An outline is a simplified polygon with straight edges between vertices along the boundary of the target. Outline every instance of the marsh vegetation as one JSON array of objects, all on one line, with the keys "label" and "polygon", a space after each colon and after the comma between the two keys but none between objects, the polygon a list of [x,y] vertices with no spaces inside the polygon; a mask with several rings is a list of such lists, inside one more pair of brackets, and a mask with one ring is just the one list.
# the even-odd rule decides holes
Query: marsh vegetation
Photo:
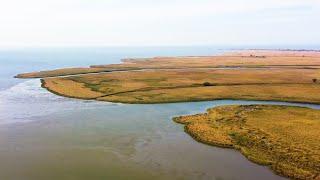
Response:
[{"label": "marsh vegetation", "polygon": [[319,132],[320,124],[320,111],[307,108],[285,106],[267,105],[234,105],[232,106],[224,106],[208,109],[206,113],[193,115],[176,117],[174,121],[185,125],[185,131],[198,141],[211,145],[228,148],[234,148],[238,150],[250,160],[259,164],[268,166],[278,174],[291,178],[298,179],[315,179],[320,178],[319,174],[320,170],[320,146],[319,148],[320,136]]},{"label": "marsh vegetation", "polygon": [[300,102],[320,103],[320,95],[319,97],[320,86],[309,79],[320,76],[320,71],[316,69],[199,69],[177,69],[175,70],[156,70],[134,71],[114,72],[99,74],[91,74],[66,77],[47,78],[43,79],[43,86],[49,90],[60,95],[71,97],[86,99],[93,99],[112,102],[133,103],[161,103],[176,102],[199,101],[219,99],[238,99],[261,100],[270,100]]},{"label": "marsh vegetation", "polygon": [[161,57],[141,59],[126,59],[122,64],[98,65],[87,68],[71,68],[20,74],[16,77],[25,78],[43,77],[43,86],[52,92],[62,96],[86,99],[94,99],[102,101],[129,103],[161,103],[178,102],[199,101],[221,99],[266,100],[316,103],[320,103],[320,98],[319,93],[320,87],[316,80],[320,77],[320,53],[304,51],[300,52],[288,51],[251,51],[239,53],[230,53],[222,56],[184,57]]}]

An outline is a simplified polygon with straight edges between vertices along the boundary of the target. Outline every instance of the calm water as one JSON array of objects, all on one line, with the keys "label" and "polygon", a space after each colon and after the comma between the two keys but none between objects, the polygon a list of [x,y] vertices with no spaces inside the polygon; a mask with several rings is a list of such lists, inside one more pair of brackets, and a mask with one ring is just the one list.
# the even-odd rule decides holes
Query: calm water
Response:
[{"label": "calm water", "polygon": [[[220,105],[231,104],[242,104],[263,103],[265,102],[239,101],[226,100],[207,102],[181,103],[150,105],[131,105],[70,99],[54,95],[41,88],[39,79],[27,80],[21,80],[13,79],[12,76],[19,72],[81,65],[117,63],[121,58],[130,57],[143,57],[165,55],[210,55],[220,52],[213,48],[175,48],[134,48],[122,49],[112,48],[100,49],[36,50],[4,51],[0,52],[1,83],[0,88],[0,179],[126,179],[258,179],[283,179],[273,174],[268,168],[256,165],[248,161],[237,151],[209,146],[197,142],[183,132],[183,127],[170,120],[173,116],[203,112],[207,108]],[[320,106],[312,105],[304,105],[314,108],[320,108]],[[274,103],[272,104],[287,104],[287,103]]]}]

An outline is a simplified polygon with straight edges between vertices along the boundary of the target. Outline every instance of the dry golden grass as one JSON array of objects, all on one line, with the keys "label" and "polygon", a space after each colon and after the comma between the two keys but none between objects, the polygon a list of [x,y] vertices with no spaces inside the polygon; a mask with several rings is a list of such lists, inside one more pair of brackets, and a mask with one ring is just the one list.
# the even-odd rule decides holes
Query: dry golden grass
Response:
[{"label": "dry golden grass", "polygon": [[[57,84],[52,83],[46,86],[46,88],[62,95],[73,97],[91,98],[95,97],[99,100],[115,102],[132,103],[159,103],[208,100],[221,99],[238,99],[261,100],[273,100],[284,101],[301,102],[320,103],[320,95],[319,97],[320,84],[313,83],[311,79],[320,77],[320,71],[315,69],[218,69],[202,69],[200,70],[160,70],[138,71],[114,72],[110,73],[81,75],[69,77],[57,78],[53,78],[57,81],[58,79],[65,80]],[[63,82],[71,82],[83,84],[86,87],[75,91],[66,91],[68,84],[65,88],[61,88]],[[100,96],[95,96],[84,97],[84,94],[88,94],[89,90],[94,94],[98,93]],[[204,85],[205,82],[209,82],[209,86]],[[48,81],[45,78],[44,82]],[[76,93],[81,94],[77,96]]]},{"label": "dry golden grass", "polygon": [[[320,90],[320,56],[313,55],[317,52],[302,52],[308,54],[308,56],[303,55],[299,52],[291,51],[287,52],[283,51],[275,52],[271,51],[267,57],[253,56],[223,56],[201,57],[159,57],[148,59],[130,59],[121,64],[117,64],[101,66],[96,66],[89,68],[74,68],[40,72],[21,75],[21,77],[40,77],[84,73],[104,72],[109,71],[106,73],[84,74],[65,77],[58,77],[53,79],[59,83],[50,83],[51,79],[44,79],[45,85],[47,89],[58,94],[70,97],[76,97],[90,99],[94,98],[98,100],[107,101],[129,103],[158,103],[211,100],[218,99],[238,99],[261,100],[270,100],[300,102],[320,103],[319,88]],[[217,69],[217,67],[227,67],[225,66],[234,68]],[[256,51],[257,55],[265,52]],[[241,66],[246,68],[235,68],[235,66]],[[278,53],[276,56],[271,53]],[[314,83],[313,79],[318,79]]]},{"label": "dry golden grass", "polygon": [[67,68],[48,71],[44,71],[20,74],[15,77],[19,78],[38,78],[59,76],[91,73],[111,71],[120,71],[146,69],[173,69],[196,68],[206,68],[229,67],[242,67],[253,68],[257,67],[264,68],[272,67],[291,68],[320,68],[320,52],[310,51],[242,51],[240,52],[232,53],[228,55],[215,56],[171,57],[161,57],[138,59],[126,59],[123,63],[119,64],[101,65],[93,66],[86,68]]},{"label": "dry golden grass", "polygon": [[133,71],[116,72],[108,73],[83,75],[70,77],[69,79],[89,84],[106,84],[106,86],[119,85],[123,83],[131,84],[129,83],[137,84],[135,87],[139,88],[155,86],[153,87],[184,86],[200,84],[204,82],[209,82],[216,85],[248,84],[267,83],[293,84],[304,83],[311,84],[313,78],[320,78],[320,70],[314,69],[177,69],[175,70],[155,70]]},{"label": "dry golden grass", "polygon": [[320,98],[319,94],[320,90],[320,85],[305,84],[279,85],[244,85],[222,86],[197,87],[181,88],[167,89],[163,89],[144,91],[139,91],[115,94],[102,97],[98,98],[98,100],[114,102],[133,103],[158,103],[181,102],[201,101],[223,99],[255,100],[278,101],[299,102],[303,102],[319,104],[320,102]]},{"label": "dry golden grass", "polygon": [[302,57],[320,57],[320,51],[310,51],[302,50],[298,51],[286,50],[244,50],[240,51],[228,52],[224,55],[231,56],[229,55],[238,56],[276,56],[281,57],[285,56]]},{"label": "dry golden grass", "polygon": [[197,140],[201,142],[217,146],[228,147],[232,147],[239,150],[250,160],[257,163],[270,166],[276,173],[295,179],[315,179],[320,178],[320,130],[320,111],[307,108],[267,105],[248,105],[246,106],[223,106],[210,109],[204,114],[176,117],[174,121],[185,124],[185,131]]},{"label": "dry golden grass", "polygon": [[47,89],[51,92],[59,95],[83,99],[94,99],[98,97],[103,95],[103,94],[92,90],[86,87],[85,86],[84,84],[69,80],[62,78],[47,78],[42,80],[42,87],[43,87]]},{"label": "dry golden grass", "polygon": [[19,78],[42,78],[49,77],[62,76],[69,75],[80,74],[93,73],[106,71],[105,69],[101,68],[63,68],[65,69],[60,69],[44,71],[27,73],[19,74],[16,76],[14,77]]},{"label": "dry golden grass", "polygon": [[259,57],[241,56],[205,56],[201,57],[161,57],[141,59],[134,59],[128,60],[121,64],[95,66],[91,67],[108,68],[112,68],[116,69],[120,67],[143,68],[189,68],[226,67],[253,67],[276,66],[320,66],[320,56],[312,57],[314,56],[307,56],[303,57],[299,56],[298,57],[292,56],[267,56],[263,58]]}]

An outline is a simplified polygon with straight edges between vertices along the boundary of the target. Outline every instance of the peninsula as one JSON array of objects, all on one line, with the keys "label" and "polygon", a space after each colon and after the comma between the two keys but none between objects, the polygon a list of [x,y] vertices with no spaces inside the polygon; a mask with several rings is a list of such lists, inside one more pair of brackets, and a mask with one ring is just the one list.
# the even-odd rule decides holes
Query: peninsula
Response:
[{"label": "peninsula", "polygon": [[174,122],[185,124],[185,131],[198,141],[211,145],[237,149],[250,160],[259,164],[268,166],[278,174],[294,179],[318,179],[320,171],[320,148],[319,144],[320,140],[320,134],[319,130],[320,126],[320,111],[306,108],[286,106],[264,105],[240,105],[236,106],[224,106],[208,109],[206,113],[202,114],[183,116],[174,118]]},{"label": "peninsula", "polygon": [[138,59],[124,59],[122,64],[100,65],[96,65],[86,68],[69,68],[20,74],[15,77],[20,78],[41,78],[42,86],[51,92],[62,96],[83,99],[89,99],[103,101],[127,103],[163,103],[178,102],[201,101],[221,99],[265,100],[316,103],[320,105],[320,52],[316,51],[288,51],[254,50],[249,51],[232,52],[217,56],[161,57]]}]

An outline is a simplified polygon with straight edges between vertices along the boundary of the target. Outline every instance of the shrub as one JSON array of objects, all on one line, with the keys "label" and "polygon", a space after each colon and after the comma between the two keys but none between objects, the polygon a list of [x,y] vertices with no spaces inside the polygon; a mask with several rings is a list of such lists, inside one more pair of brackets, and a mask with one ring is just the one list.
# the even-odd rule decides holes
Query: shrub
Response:
[{"label": "shrub", "polygon": [[317,83],[317,79],[313,78],[315,79],[312,79],[313,83]]},{"label": "shrub", "polygon": [[209,82],[205,82],[204,81],[203,86],[211,86],[214,85]]}]

